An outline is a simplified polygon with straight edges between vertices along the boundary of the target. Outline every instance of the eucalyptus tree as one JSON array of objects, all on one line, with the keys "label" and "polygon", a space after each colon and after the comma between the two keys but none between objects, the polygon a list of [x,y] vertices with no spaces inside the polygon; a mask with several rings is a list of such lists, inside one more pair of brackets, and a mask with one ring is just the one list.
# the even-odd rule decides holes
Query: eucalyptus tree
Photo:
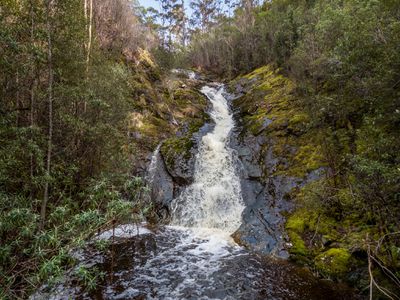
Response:
[{"label": "eucalyptus tree", "polygon": [[216,24],[216,17],[217,17],[221,7],[221,0],[194,0],[189,3],[193,11],[191,22],[192,26],[200,28],[202,32],[206,32],[209,29]]},{"label": "eucalyptus tree", "polygon": [[159,14],[160,25],[161,35],[162,40],[164,48],[171,52],[175,51],[174,50],[174,44],[177,44],[183,46],[186,44],[187,36],[187,26],[188,18],[186,14],[185,8],[185,4],[184,0],[158,0],[160,4],[161,10]]}]

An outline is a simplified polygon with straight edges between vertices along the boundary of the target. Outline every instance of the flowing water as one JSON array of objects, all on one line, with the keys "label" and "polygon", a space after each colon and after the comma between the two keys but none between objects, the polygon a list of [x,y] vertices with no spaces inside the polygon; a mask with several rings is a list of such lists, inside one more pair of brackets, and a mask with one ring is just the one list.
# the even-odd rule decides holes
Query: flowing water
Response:
[{"label": "flowing water", "polygon": [[[219,86],[213,87],[206,86],[201,90],[211,102],[212,106],[210,114],[215,124],[213,130],[202,137],[196,158],[194,182],[172,202],[172,225],[156,228],[130,228],[131,232],[118,232],[116,239],[109,254],[104,256],[93,250],[88,249],[81,260],[87,264],[94,265],[106,273],[104,280],[94,292],[79,290],[65,284],[47,298],[58,299],[146,299],[314,299],[353,299],[346,288],[316,279],[307,271],[280,260],[262,258],[237,245],[230,236],[240,225],[242,212],[244,208],[240,185],[240,180],[236,172],[234,152],[229,147],[229,136],[235,125],[223,88]],[[97,238],[111,238],[107,232]],[[150,178],[153,162],[150,165]],[[159,155],[155,152],[154,159]]]},{"label": "flowing water", "polygon": [[157,167],[157,162],[161,146],[161,144],[159,144],[156,148],[152,155],[151,159],[147,172],[145,180],[148,186],[152,186],[154,180],[155,174]]},{"label": "flowing water", "polygon": [[194,181],[172,204],[173,219],[172,224],[188,227],[191,227],[194,233],[201,233],[205,230],[211,232],[215,231],[221,234],[229,236],[240,226],[241,220],[241,216],[244,206],[241,194],[240,180],[235,171],[233,152],[228,146],[230,133],[234,127],[234,121],[224,94],[223,88],[214,88],[206,86],[201,90],[208,98],[212,105],[210,115],[215,123],[214,129],[202,138],[196,158]]}]

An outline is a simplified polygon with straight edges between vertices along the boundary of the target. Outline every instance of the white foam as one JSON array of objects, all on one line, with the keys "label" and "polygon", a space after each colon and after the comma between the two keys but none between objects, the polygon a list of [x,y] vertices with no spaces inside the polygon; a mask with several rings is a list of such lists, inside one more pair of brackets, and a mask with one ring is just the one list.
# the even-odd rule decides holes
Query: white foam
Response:
[{"label": "white foam", "polygon": [[243,200],[241,194],[240,181],[235,169],[233,153],[228,144],[230,133],[234,127],[234,120],[229,108],[227,100],[224,96],[224,90],[220,87],[217,88],[206,86],[201,90],[208,98],[212,105],[212,110],[210,114],[215,123],[214,129],[203,137],[201,141],[196,159],[194,175],[194,183],[185,189],[178,198],[173,201],[172,206],[173,224],[193,228],[199,228],[218,229],[225,232],[224,237],[230,239],[230,235],[240,226],[241,220],[241,215],[244,208]]},{"label": "white foam", "polygon": [[161,144],[161,142],[156,148],[153,153],[151,159],[151,161],[147,170],[146,178],[145,178],[148,185],[148,186],[152,186],[154,180],[155,174],[155,173],[157,170],[157,163],[158,161]]}]

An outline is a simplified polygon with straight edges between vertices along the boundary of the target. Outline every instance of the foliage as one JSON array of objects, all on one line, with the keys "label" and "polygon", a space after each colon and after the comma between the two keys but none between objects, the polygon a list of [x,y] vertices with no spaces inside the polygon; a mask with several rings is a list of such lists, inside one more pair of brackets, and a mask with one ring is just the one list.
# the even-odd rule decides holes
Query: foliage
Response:
[{"label": "foliage", "polygon": [[[193,40],[189,53],[194,65],[223,76],[234,76],[258,68],[247,75],[239,76],[233,82],[245,86],[246,94],[237,101],[244,114],[244,125],[254,135],[264,134],[273,139],[273,155],[285,159],[285,163],[272,170],[272,175],[304,177],[314,170],[320,171],[321,178],[292,193],[298,206],[311,212],[300,219],[305,220],[315,213],[320,219],[318,228],[307,222],[304,232],[294,230],[293,226],[301,224],[290,217],[288,223],[289,234],[296,249],[301,249],[300,237],[308,250],[309,263],[315,266],[315,258],[330,248],[329,243],[340,243],[334,247],[348,249],[353,257],[361,256],[364,264],[360,267],[367,269],[366,252],[369,244],[376,246],[375,256],[379,256],[379,262],[372,261],[374,272],[381,273],[377,280],[387,285],[382,265],[398,275],[399,261],[395,249],[399,248],[400,242],[397,234],[400,230],[399,215],[400,170],[399,107],[399,70],[400,60],[397,54],[400,44],[399,25],[400,5],[395,1],[360,1],[356,0],[338,1],[284,1],[274,0],[253,9],[254,23],[243,23],[239,9],[233,17],[223,20],[209,32]],[[277,68],[276,73],[285,75],[293,84],[289,91],[275,99],[280,90],[286,89],[284,82],[269,90],[268,68]],[[364,280],[359,279],[357,284],[363,284]],[[339,232],[344,235],[338,239]],[[306,252],[299,251],[300,256]],[[295,213],[294,218],[300,217]]]},{"label": "foliage", "polygon": [[[143,201],[145,189],[141,180],[131,175],[131,163],[135,148],[128,137],[128,115],[135,106],[137,89],[132,83],[148,66],[141,60],[144,50],[152,45],[152,33],[143,27],[130,9],[128,1],[95,1],[93,10],[84,11],[81,0],[51,1],[34,0],[30,1],[2,1],[0,12],[0,99],[0,298],[26,298],[33,289],[45,281],[52,283],[60,277],[66,268],[74,263],[70,253],[71,249],[82,246],[87,238],[98,230],[122,222],[136,222],[142,219],[149,205]],[[90,272],[79,270],[79,279],[91,289],[96,281]],[[46,174],[45,168],[49,144],[51,153],[50,172]],[[49,202],[43,202],[44,187],[49,184]],[[46,216],[39,214],[44,203],[47,211]],[[55,76],[50,90],[50,73]],[[52,98],[52,116],[48,105]],[[92,32],[88,32],[89,28],[96,28]],[[49,134],[50,125],[54,133]]]}]

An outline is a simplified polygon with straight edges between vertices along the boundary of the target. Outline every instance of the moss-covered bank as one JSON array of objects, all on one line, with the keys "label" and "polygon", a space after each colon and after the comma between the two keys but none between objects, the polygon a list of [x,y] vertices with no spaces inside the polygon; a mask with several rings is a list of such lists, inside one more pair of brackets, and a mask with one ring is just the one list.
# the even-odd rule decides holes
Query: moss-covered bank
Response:
[{"label": "moss-covered bank", "polygon": [[[263,170],[263,177],[272,180],[279,177],[293,178],[297,183],[285,196],[293,206],[284,213],[286,220],[286,231],[289,239],[288,246],[291,259],[308,266],[322,277],[349,282],[362,289],[368,281],[365,237],[378,238],[377,227],[362,223],[356,213],[340,214],[334,209],[329,211],[324,204],[333,196],[339,203],[348,204],[353,201],[351,191],[344,189],[338,190],[332,195],[325,188],[333,179],[330,158],[331,153],[327,152],[326,129],[317,128],[302,104],[296,91],[296,85],[279,71],[265,65],[249,74],[237,78],[230,83],[230,90],[241,95],[233,104],[240,110],[239,117],[243,130],[241,134],[256,136],[258,140],[268,140],[261,151],[265,153],[272,152],[271,161],[260,160],[259,164]],[[345,135],[338,131],[337,139],[345,139]]]},{"label": "moss-covered bank", "polygon": [[162,72],[149,55],[144,55],[142,60],[145,67],[143,72],[139,72],[132,78],[131,83],[134,88],[135,109],[131,114],[129,120],[129,135],[131,138],[131,144],[135,150],[135,156],[134,161],[136,162],[135,171],[142,174],[146,168],[145,162],[149,154],[164,140],[161,152],[169,169],[173,169],[176,158],[181,156],[187,159],[191,156],[190,151],[193,145],[192,135],[204,124],[208,117],[206,113],[207,102],[204,96],[198,90],[200,82],[183,77],[178,74]]}]

